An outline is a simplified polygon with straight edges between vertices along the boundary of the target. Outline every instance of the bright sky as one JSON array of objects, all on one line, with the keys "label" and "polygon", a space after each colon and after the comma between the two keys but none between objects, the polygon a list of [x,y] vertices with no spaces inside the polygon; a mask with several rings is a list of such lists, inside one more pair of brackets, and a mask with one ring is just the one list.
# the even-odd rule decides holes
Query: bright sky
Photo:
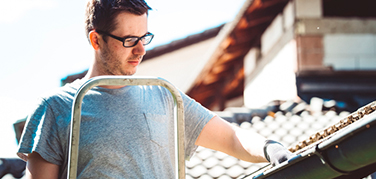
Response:
[{"label": "bright sky", "polygon": [[[0,69],[0,144],[1,142],[0,157],[7,156],[15,156],[16,144],[14,136],[13,123],[26,115],[31,103],[38,97],[47,92],[60,86],[60,80],[66,76],[84,71],[88,68],[93,58],[93,52],[86,39],[83,25],[86,0],[0,0],[0,58],[1,62]],[[149,31],[155,34],[153,41],[148,47],[148,49],[206,30],[230,21],[235,17],[245,0],[156,0],[146,0],[153,9],[149,15]]]}]

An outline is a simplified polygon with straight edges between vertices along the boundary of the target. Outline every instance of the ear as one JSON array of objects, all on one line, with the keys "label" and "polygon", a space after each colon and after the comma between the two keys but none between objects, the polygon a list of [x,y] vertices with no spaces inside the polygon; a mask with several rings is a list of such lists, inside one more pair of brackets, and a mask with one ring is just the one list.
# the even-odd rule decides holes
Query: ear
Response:
[{"label": "ear", "polygon": [[94,50],[98,50],[99,48],[99,35],[96,31],[95,33],[95,30],[93,30],[89,32],[89,39],[91,44],[94,49]]}]

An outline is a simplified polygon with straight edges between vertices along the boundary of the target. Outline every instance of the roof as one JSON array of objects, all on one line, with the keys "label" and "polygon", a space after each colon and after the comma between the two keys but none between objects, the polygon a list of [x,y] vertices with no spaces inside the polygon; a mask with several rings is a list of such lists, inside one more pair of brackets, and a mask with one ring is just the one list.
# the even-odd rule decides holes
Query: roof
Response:
[{"label": "roof", "polygon": [[187,94],[199,102],[204,106],[210,108],[217,104],[222,102],[217,100],[228,100],[242,95],[244,88],[244,78],[243,59],[252,47],[256,47],[260,46],[261,35],[273,20],[283,9],[290,0],[247,0],[233,21],[225,25],[216,38],[217,43],[213,48],[208,62],[196,79]]}]

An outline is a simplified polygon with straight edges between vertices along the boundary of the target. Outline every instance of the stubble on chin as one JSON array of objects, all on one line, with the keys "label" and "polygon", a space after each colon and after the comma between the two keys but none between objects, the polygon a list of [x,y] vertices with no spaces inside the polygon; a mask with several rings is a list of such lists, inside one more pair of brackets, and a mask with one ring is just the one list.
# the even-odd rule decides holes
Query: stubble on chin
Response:
[{"label": "stubble on chin", "polygon": [[134,67],[127,64],[129,60],[130,61],[139,60],[141,63],[142,58],[143,57],[139,56],[136,55],[129,58],[125,62],[121,63],[121,61],[112,59],[112,60],[107,61],[108,59],[104,62],[105,72],[105,74],[110,75],[121,75],[130,76],[135,74],[137,70],[138,66]]},{"label": "stubble on chin", "polygon": [[[130,69],[126,69],[124,72],[123,70],[123,75],[134,75],[136,73],[138,66],[134,67]],[[143,56],[137,55],[133,55],[133,56],[128,58],[126,63],[128,63],[128,61],[133,61],[137,60],[139,61],[139,65],[142,61]]]},{"label": "stubble on chin", "polygon": [[122,58],[111,53],[109,49],[105,48],[102,52],[100,62],[102,66],[101,70],[101,74],[104,75],[125,75],[129,76],[135,74],[137,70],[137,65],[136,67],[129,65],[128,64],[129,61],[133,61],[138,60],[140,64],[141,63],[143,56],[139,55],[135,55],[133,54],[125,60],[121,60]]}]

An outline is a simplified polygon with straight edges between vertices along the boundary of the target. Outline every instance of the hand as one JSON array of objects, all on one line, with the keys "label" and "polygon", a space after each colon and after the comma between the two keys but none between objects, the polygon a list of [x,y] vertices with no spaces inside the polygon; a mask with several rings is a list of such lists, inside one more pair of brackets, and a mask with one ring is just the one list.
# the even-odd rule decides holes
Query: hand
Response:
[{"label": "hand", "polygon": [[296,156],[296,155],[291,152],[280,143],[276,141],[270,140],[266,140],[264,147],[264,154],[266,159],[274,166],[279,164]]}]

